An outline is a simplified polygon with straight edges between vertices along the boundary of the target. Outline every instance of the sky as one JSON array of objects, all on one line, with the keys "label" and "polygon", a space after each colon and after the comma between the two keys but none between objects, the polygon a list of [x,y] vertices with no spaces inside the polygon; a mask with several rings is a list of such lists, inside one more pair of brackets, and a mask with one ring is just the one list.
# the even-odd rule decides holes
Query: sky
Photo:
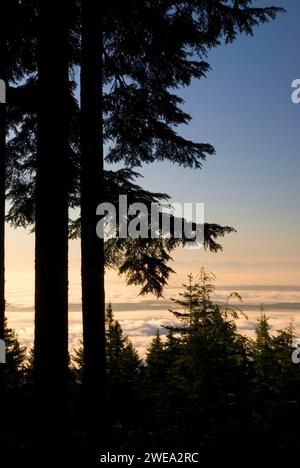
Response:
[{"label": "sky", "polygon": [[[296,0],[274,0],[273,4],[285,7],[288,12],[275,21],[257,28],[253,37],[240,36],[233,44],[211,50],[207,59],[212,68],[205,79],[193,81],[191,87],[177,91],[185,101],[183,108],[192,116],[191,124],[178,128],[180,134],[195,141],[211,143],[216,149],[216,155],[208,159],[201,170],[184,169],[168,163],[157,163],[139,168],[144,178],[140,182],[146,189],[168,193],[175,202],[205,202],[205,221],[235,227],[237,232],[226,237],[222,242],[224,249],[222,253],[215,254],[201,250],[178,249],[173,256],[174,260],[172,266],[176,272],[165,291],[165,298],[175,297],[186,274],[199,271],[201,266],[216,273],[218,298],[223,299],[229,290],[239,290],[248,304],[300,303],[300,221],[298,205],[300,197],[299,171],[300,141],[299,131],[300,117],[300,106],[291,102],[291,82],[300,77],[300,57],[298,45],[300,41],[300,2]],[[10,313],[32,309],[33,297],[34,236],[23,230],[7,228],[6,288]],[[138,288],[128,287],[113,271],[106,274],[106,299],[114,304],[139,303]],[[76,308],[80,301],[80,258],[79,243],[73,240],[70,245],[70,305]],[[253,3],[265,5],[271,4],[266,0]],[[145,315],[149,319],[149,309],[146,304]],[[154,297],[145,297],[146,301],[153,301]],[[293,315],[300,311],[300,307],[293,310]]]}]

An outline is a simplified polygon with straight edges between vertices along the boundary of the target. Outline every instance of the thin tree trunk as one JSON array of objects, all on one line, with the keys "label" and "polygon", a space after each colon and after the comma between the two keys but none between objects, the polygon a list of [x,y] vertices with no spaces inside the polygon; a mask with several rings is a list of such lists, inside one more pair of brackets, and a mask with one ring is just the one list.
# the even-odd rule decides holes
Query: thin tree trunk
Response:
[{"label": "thin tree trunk", "polygon": [[82,52],[81,75],[81,215],[82,297],[84,361],[86,400],[86,411],[88,427],[88,441],[90,445],[105,446],[106,423],[106,405],[105,317],[104,268],[104,242],[96,236],[96,206],[103,201],[104,189],[103,164],[103,135],[102,112],[102,40],[100,2],[94,1],[82,0]]},{"label": "thin tree trunk", "polygon": [[[5,192],[6,170],[6,105],[4,102],[0,104],[0,339],[4,340],[5,309]],[[7,53],[5,16],[1,14],[0,35],[0,79],[6,84],[6,71]],[[0,363],[0,398],[3,402],[4,383],[4,365]]]},{"label": "thin tree trunk", "polygon": [[63,2],[59,0],[41,0],[39,4],[40,16],[38,67],[38,141],[36,187],[35,233],[36,237],[35,253],[35,375],[37,420],[36,425],[36,444],[40,447],[45,446],[58,448],[65,444],[67,413],[68,360],[68,183],[67,179],[68,153],[68,126],[67,109],[69,88],[68,67],[68,9],[69,1]]},{"label": "thin tree trunk", "polygon": [[[5,284],[5,276],[4,251],[5,229],[5,197],[6,149],[5,137],[6,131],[6,106],[4,103],[0,103],[0,339],[4,339],[4,326],[5,304],[4,288]],[[6,55],[6,45],[5,28],[3,28],[3,24],[1,24],[0,31],[0,80],[6,81],[6,73],[5,69]]]}]

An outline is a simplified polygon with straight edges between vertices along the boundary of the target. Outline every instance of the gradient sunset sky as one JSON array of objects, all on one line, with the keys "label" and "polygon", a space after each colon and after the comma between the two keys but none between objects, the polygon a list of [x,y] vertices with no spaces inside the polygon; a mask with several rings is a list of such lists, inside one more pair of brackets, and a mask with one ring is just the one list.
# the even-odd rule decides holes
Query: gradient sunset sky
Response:
[{"label": "gradient sunset sky", "polygon": [[[186,273],[199,271],[202,265],[216,273],[219,290],[241,289],[247,302],[300,302],[300,222],[298,205],[300,197],[299,171],[300,167],[300,106],[291,102],[291,82],[300,76],[300,55],[299,51],[300,35],[300,2],[296,0],[281,1],[274,0],[274,4],[285,7],[289,13],[280,16],[276,21],[256,29],[254,38],[241,36],[235,43],[212,50],[209,54],[208,61],[213,67],[206,79],[192,82],[192,87],[179,91],[185,102],[184,109],[193,116],[191,124],[178,130],[182,135],[199,142],[209,142],[215,146],[217,154],[204,163],[201,171],[183,169],[168,163],[159,163],[141,167],[139,172],[145,177],[139,182],[149,190],[167,192],[176,202],[205,202],[205,221],[236,227],[238,232],[223,240],[224,252],[219,254],[206,253],[201,250],[192,250],[179,249],[174,255],[173,267],[176,271],[166,291],[166,297],[170,297],[183,280]],[[33,307],[33,298],[34,236],[25,231],[7,228],[6,281],[7,300],[11,308]],[[113,273],[109,272],[106,279],[107,301],[123,303],[140,301],[137,288],[128,287]],[[70,304],[80,303],[80,261],[79,242],[72,241],[70,247]],[[254,2],[265,6],[271,2]]]}]

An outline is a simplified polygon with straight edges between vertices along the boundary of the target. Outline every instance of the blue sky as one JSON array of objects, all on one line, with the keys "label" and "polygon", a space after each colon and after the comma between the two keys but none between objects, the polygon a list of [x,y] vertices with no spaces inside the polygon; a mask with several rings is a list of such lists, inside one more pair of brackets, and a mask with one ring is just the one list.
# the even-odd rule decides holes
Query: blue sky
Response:
[{"label": "blue sky", "polygon": [[[260,256],[263,264],[265,256],[274,258],[274,268],[280,267],[280,256],[284,265],[291,261],[291,273],[296,269],[294,259],[299,253],[299,240],[300,226],[298,212],[298,204],[300,196],[299,171],[300,140],[299,136],[300,106],[291,102],[291,82],[300,76],[300,58],[298,45],[300,41],[300,1],[290,0],[273,2],[287,9],[287,14],[279,16],[275,22],[259,26],[255,31],[254,37],[241,36],[233,44],[213,49],[207,57],[212,69],[206,79],[194,81],[190,87],[179,92],[185,100],[184,109],[194,117],[188,126],[180,128],[180,133],[186,137],[201,142],[209,142],[215,146],[217,155],[205,162],[201,171],[186,170],[167,163],[160,163],[144,167],[142,172],[145,177],[144,183],[149,189],[166,191],[177,201],[205,201],[206,220],[234,226],[238,229],[238,234],[225,241],[224,246],[233,260],[235,256],[251,257]],[[256,2],[264,6],[268,2]]]}]

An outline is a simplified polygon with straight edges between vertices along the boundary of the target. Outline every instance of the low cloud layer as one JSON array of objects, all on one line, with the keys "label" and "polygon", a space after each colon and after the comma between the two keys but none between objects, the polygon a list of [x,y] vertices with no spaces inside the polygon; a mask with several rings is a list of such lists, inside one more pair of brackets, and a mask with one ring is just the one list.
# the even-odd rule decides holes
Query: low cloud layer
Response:
[{"label": "low cloud layer", "polygon": [[[174,324],[174,318],[167,308],[175,305],[170,301],[161,301],[142,301],[139,303],[119,303],[113,304],[113,309],[115,314],[115,318],[119,321],[124,331],[129,337],[140,354],[143,357],[153,337],[158,329],[163,336],[168,332],[163,326]],[[275,334],[277,330],[287,327],[293,321],[297,336],[300,340],[300,305],[295,303],[288,304],[274,304],[266,306],[266,313],[270,318],[271,332]],[[22,309],[18,306],[12,306],[7,313],[8,319],[8,325],[15,329],[20,341],[27,346],[32,346],[34,337],[34,317],[33,310],[28,308]],[[77,347],[82,334],[82,323],[80,309],[78,304],[74,304],[71,308],[69,324],[69,337],[70,351]],[[251,304],[244,304],[243,309],[247,312],[248,320],[242,318],[237,321],[238,328],[240,332],[250,337],[254,336],[258,318],[260,314],[259,307]],[[53,342],[55,346],[55,337],[53,337]]]}]

